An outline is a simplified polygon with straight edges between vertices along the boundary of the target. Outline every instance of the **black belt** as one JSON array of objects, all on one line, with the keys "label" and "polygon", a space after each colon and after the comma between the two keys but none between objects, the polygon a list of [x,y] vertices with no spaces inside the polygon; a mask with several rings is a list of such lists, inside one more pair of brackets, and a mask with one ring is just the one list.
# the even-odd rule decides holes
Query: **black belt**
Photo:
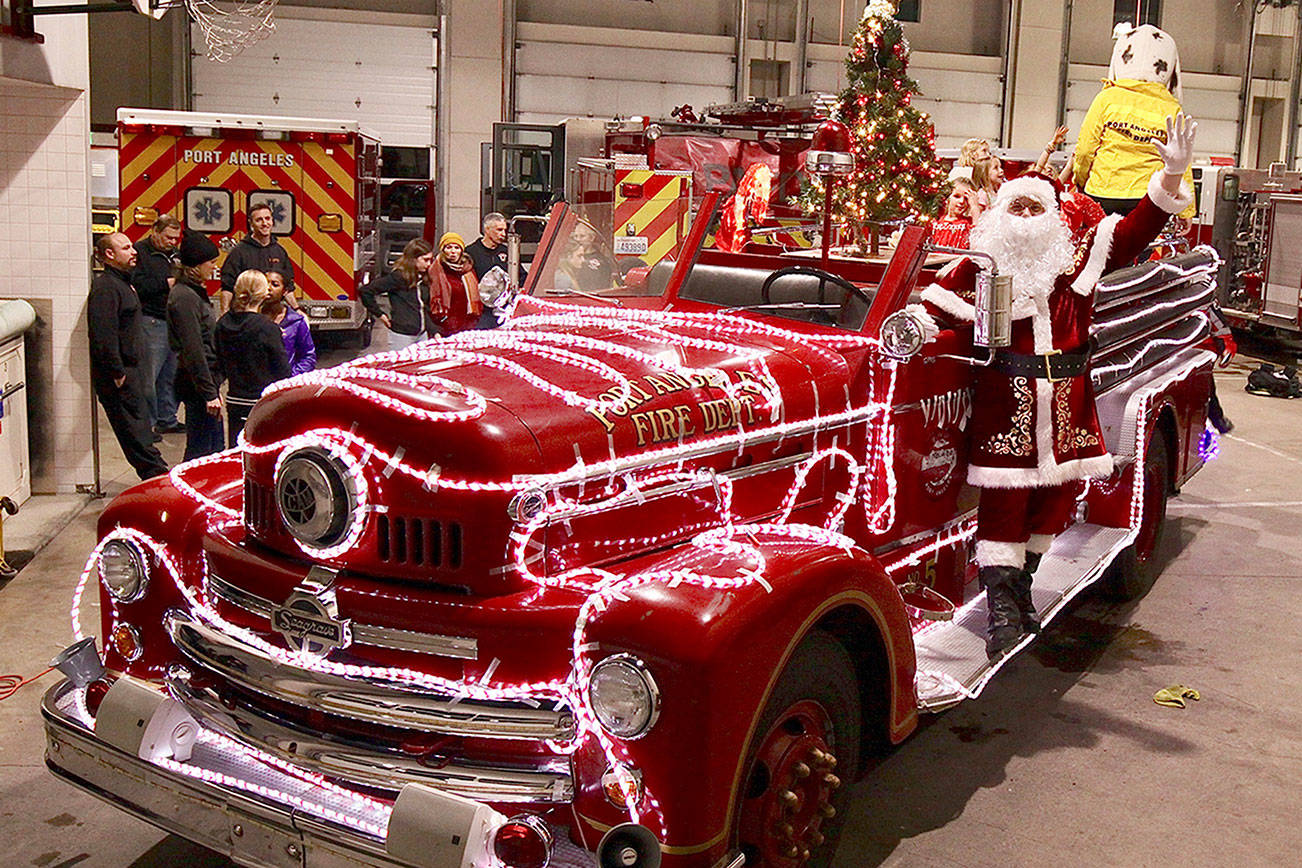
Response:
[{"label": "black belt", "polygon": [[1048,354],[1021,354],[999,349],[996,353],[992,366],[995,370],[1013,376],[1047,379],[1051,382],[1081,376],[1087,372],[1091,353],[1087,350],[1076,352],[1056,352]]}]

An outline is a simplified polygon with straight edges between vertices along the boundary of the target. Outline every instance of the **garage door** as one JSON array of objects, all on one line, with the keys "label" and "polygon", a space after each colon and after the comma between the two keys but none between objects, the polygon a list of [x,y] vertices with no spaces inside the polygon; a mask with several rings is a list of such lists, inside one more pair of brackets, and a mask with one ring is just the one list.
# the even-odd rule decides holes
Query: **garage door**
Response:
[{"label": "garage door", "polygon": [[[229,63],[215,63],[198,55],[193,64],[194,110],[204,111],[356,120],[378,135],[384,146],[425,147],[433,146],[436,41],[432,30],[424,27],[289,18],[277,13],[275,33],[250,46]],[[193,32],[194,45],[203,45],[201,33]]]},{"label": "garage door", "polygon": [[[594,117],[633,116],[668,117],[674,107],[687,103],[697,108],[732,101],[733,69],[730,38],[683,40],[687,44],[674,49],[597,43],[598,39],[611,37],[597,28],[577,28],[558,33],[548,25],[521,23],[517,57],[517,119],[524,123],[555,123],[568,117]],[[584,43],[563,40],[590,39]],[[703,51],[695,45],[709,43]]]}]

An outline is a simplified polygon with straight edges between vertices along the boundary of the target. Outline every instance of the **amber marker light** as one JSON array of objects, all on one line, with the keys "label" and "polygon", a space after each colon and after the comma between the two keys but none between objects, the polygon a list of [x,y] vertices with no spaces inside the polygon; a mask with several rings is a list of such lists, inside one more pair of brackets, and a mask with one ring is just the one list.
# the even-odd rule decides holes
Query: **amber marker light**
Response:
[{"label": "amber marker light", "polygon": [[115,651],[126,661],[133,662],[139,659],[143,654],[143,644],[138,632],[132,625],[124,623],[117,623],[111,633],[111,641]]}]

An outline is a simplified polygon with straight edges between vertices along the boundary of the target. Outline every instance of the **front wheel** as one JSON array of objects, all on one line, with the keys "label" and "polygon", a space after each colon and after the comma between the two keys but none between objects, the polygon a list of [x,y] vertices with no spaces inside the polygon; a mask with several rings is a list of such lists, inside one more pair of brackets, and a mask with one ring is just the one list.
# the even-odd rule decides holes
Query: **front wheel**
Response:
[{"label": "front wheel", "polygon": [[1158,430],[1152,437],[1147,447],[1143,468],[1143,512],[1139,531],[1133,544],[1118,556],[1105,575],[1104,592],[1111,599],[1118,601],[1130,601],[1140,598],[1152,588],[1165,563],[1166,516],[1171,477],[1170,450],[1166,436]]},{"label": "front wheel", "polygon": [[801,642],[783,670],[761,715],[747,753],[736,832],[738,845],[746,857],[746,864],[776,868],[830,865],[848,800],[848,782],[853,781],[860,755],[861,708],[855,669],[845,648],[829,634],[814,631]]}]

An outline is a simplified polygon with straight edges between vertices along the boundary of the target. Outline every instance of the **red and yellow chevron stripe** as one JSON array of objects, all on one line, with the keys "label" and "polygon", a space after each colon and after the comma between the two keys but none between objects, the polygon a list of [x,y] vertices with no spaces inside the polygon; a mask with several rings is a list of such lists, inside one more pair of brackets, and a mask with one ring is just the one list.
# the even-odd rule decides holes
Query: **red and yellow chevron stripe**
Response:
[{"label": "red and yellow chevron stripe", "polygon": [[150,214],[172,213],[188,225],[193,217],[184,213],[185,191],[195,187],[217,187],[232,193],[233,217],[229,233],[210,237],[221,246],[233,244],[247,233],[246,211],[249,195],[259,190],[291,193],[295,210],[293,231],[279,238],[295,267],[297,292],[308,298],[350,300],[355,298],[354,251],[357,205],[356,175],[357,145],[354,137],[342,142],[325,142],[309,139],[267,140],[244,137],[201,137],[123,128],[119,138],[120,204],[124,229],[134,242],[149,232]]},{"label": "red and yellow chevron stripe", "polygon": [[691,174],[639,169],[620,170],[615,171],[613,225],[614,237],[626,236],[645,237],[647,241],[647,253],[639,257],[649,265],[655,264],[678,247],[688,231],[691,185]]}]

